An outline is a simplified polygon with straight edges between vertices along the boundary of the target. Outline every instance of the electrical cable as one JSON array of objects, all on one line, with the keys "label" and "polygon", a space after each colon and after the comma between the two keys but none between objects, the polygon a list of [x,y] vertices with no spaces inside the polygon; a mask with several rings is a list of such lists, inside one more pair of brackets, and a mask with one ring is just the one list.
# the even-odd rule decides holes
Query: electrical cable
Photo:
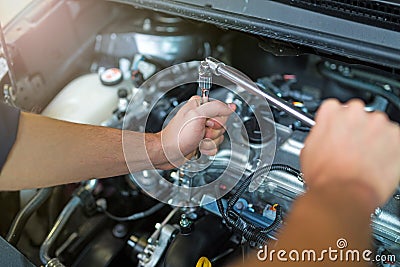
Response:
[{"label": "electrical cable", "polygon": [[105,215],[114,220],[122,222],[123,221],[131,221],[141,219],[145,217],[149,216],[155,213],[164,207],[166,205],[163,203],[157,203],[157,204],[147,210],[133,214],[129,216],[123,217],[119,217],[114,215],[110,213],[106,210],[101,210],[103,211]]},{"label": "electrical cable", "polygon": [[288,165],[282,164],[274,164],[270,165],[264,166],[258,169],[254,172],[246,179],[244,181],[229,200],[228,201],[228,208],[232,210],[233,207],[245,190],[250,184],[253,179],[253,177],[257,177],[269,171],[278,171],[285,172],[297,177],[298,179],[303,180],[303,174],[298,170]]},{"label": "electrical cable", "polygon": [[286,172],[297,177],[297,178],[302,180],[302,173],[288,165],[280,164],[274,164],[272,165],[264,166],[254,172],[244,179],[242,183],[228,201],[226,210],[226,212],[221,199],[216,200],[218,209],[226,223],[236,232],[240,234],[248,241],[253,241],[260,245],[265,244],[269,239],[268,234],[279,226],[282,221],[282,211],[280,206],[276,204],[276,215],[274,221],[267,227],[263,228],[255,225],[250,221],[242,217],[239,213],[234,210],[234,207],[240,197],[248,187],[253,179],[253,178],[263,174],[268,171],[279,171]]},{"label": "electrical cable", "polygon": [[19,211],[12,223],[6,237],[6,239],[11,245],[15,246],[18,242],[25,226],[28,220],[34,212],[38,210],[48,199],[52,195],[53,187],[49,188],[43,188],[38,191],[31,199],[21,211]]}]

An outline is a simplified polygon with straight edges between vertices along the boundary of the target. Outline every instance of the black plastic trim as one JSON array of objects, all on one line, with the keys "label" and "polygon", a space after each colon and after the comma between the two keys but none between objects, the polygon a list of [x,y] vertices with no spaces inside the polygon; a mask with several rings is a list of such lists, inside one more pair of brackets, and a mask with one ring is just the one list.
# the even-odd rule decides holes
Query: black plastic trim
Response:
[{"label": "black plastic trim", "polygon": [[400,4],[395,2],[391,2],[376,0],[274,0],[274,1],[313,11],[348,20],[392,30],[400,29]]},{"label": "black plastic trim", "polygon": [[316,49],[324,53],[334,54],[393,68],[400,69],[400,32],[388,30],[338,18],[267,0],[240,1],[190,0],[173,1],[169,0],[119,0],[114,2],[124,3],[139,7],[149,9],[213,24],[225,28],[237,30],[270,38],[306,46]]}]

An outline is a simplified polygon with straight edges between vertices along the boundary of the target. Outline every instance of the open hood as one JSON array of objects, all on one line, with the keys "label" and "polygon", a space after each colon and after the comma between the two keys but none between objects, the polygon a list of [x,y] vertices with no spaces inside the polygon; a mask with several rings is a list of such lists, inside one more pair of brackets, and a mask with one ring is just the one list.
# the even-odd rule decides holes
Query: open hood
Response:
[{"label": "open hood", "polygon": [[[124,0],[119,2],[127,3],[136,6],[159,11],[217,25],[223,28],[233,29],[293,44],[291,51],[298,46],[310,47],[320,53],[329,54],[336,54],[353,59],[366,61],[372,63],[378,62],[385,66],[400,68],[400,1],[395,1],[339,0],[327,1],[315,0],[311,1],[295,0],[247,0],[241,1],[219,0],[183,0],[179,1],[163,0]],[[288,53],[282,48],[272,52],[276,54],[283,54]]]}]

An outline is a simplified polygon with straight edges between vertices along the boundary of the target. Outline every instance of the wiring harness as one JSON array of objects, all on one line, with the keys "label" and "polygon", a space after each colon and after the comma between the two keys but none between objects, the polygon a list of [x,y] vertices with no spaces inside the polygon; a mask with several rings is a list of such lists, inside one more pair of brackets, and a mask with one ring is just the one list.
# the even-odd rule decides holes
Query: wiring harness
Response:
[{"label": "wiring harness", "polygon": [[275,220],[267,227],[260,227],[254,224],[250,221],[242,217],[234,208],[235,205],[241,196],[249,186],[252,180],[260,175],[264,174],[269,171],[279,171],[286,172],[295,176],[299,179],[302,179],[302,173],[299,171],[287,165],[279,164],[273,164],[258,169],[249,176],[245,178],[237,190],[228,201],[226,211],[221,199],[217,199],[217,205],[220,213],[227,225],[231,227],[236,232],[242,235],[244,239],[250,242],[254,242],[258,245],[264,245],[269,239],[268,234],[277,228],[282,223],[282,213],[281,206],[277,205],[274,205],[276,212]]}]

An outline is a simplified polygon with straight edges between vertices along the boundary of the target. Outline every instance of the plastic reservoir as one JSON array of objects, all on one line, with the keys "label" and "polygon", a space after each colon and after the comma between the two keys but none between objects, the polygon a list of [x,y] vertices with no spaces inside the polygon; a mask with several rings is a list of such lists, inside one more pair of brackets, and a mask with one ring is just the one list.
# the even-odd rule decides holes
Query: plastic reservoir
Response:
[{"label": "plastic reservoir", "polygon": [[113,111],[117,108],[118,100],[117,92],[119,88],[124,87],[123,84],[112,86],[106,86],[101,83],[97,73],[92,73],[81,76],[72,81],[64,88],[57,95],[44,110],[41,115],[43,115],[57,119],[78,123],[95,125],[99,125],[104,121],[108,119],[112,116]]}]

